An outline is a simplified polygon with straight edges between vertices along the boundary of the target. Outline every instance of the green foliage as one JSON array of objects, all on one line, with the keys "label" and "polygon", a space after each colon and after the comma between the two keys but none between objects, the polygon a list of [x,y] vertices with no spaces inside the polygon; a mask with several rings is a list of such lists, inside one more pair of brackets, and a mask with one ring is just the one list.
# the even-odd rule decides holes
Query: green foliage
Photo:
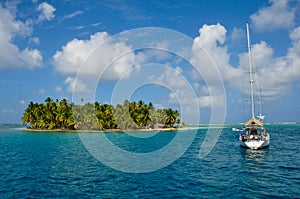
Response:
[{"label": "green foliage", "polygon": [[22,122],[30,124],[30,128],[39,129],[75,129],[76,127],[73,117],[72,108],[73,104],[69,104],[66,99],[59,101],[57,99],[55,103],[51,98],[48,97],[45,101],[45,105],[44,103],[36,103],[30,102],[24,113],[23,112]]},{"label": "green foliage", "polygon": [[166,127],[172,127],[176,124],[180,124],[179,114],[177,110],[167,109],[161,109],[155,110],[151,102],[147,105],[141,100],[137,102],[131,102],[126,99],[122,105],[118,104],[114,107],[111,105],[105,104],[101,104],[97,102],[93,104],[89,103],[85,103],[84,105],[75,105],[69,102],[65,99],[53,101],[49,96],[45,101],[45,103],[36,103],[30,102],[24,113],[23,112],[22,122],[30,125],[30,128],[37,129],[81,129],[96,130],[121,129],[155,128],[155,124],[160,124]]}]

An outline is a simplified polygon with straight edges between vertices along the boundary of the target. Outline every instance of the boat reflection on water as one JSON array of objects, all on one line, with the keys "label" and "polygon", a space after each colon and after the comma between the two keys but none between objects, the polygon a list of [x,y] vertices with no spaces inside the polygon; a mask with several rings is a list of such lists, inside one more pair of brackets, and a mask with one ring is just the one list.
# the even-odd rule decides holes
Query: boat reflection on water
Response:
[{"label": "boat reflection on water", "polygon": [[261,150],[257,150],[247,149],[241,148],[241,154],[244,160],[260,162],[260,161],[264,160],[268,152],[268,148]]},{"label": "boat reflection on water", "polygon": [[268,148],[267,148],[263,150],[257,150],[247,149],[241,148],[241,155],[244,162],[244,171],[249,172],[258,173],[256,172],[261,172],[264,168],[266,164],[268,153]]}]

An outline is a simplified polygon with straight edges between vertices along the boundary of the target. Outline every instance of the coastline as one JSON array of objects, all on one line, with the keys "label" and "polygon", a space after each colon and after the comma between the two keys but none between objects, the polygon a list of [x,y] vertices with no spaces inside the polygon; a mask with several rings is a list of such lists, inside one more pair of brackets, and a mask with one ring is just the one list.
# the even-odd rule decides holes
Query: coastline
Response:
[{"label": "coastline", "polygon": [[166,128],[148,129],[116,129],[98,130],[91,130],[85,129],[79,130],[61,129],[33,129],[24,127],[26,128],[21,129],[28,132],[43,132],[62,133],[102,133],[113,133],[120,132],[118,133],[127,132],[133,133],[151,132],[171,132],[185,130],[189,129],[187,128]]},{"label": "coastline", "polygon": [[[151,132],[171,132],[189,130],[203,129],[214,128],[230,128],[243,125],[243,123],[239,123],[235,124],[223,124],[225,125],[217,124],[206,124],[192,125],[188,125],[184,127],[176,128],[167,128],[147,129],[117,129],[97,130],[93,130],[83,129],[79,130],[59,129],[32,129],[25,127],[19,128],[22,130],[29,132],[39,132],[68,133],[97,133],[112,133],[121,132],[119,133],[126,132],[136,133]],[[267,123],[264,125],[269,126],[286,126],[293,125],[300,126],[300,124],[298,123]],[[4,125],[6,124],[1,124]]]}]

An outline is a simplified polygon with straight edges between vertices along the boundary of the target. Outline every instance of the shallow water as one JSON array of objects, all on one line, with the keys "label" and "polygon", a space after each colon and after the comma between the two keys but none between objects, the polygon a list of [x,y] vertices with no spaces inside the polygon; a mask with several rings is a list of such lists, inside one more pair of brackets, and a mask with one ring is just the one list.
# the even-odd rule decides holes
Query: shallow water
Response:
[{"label": "shallow water", "polygon": [[[200,147],[206,133],[206,129],[199,129],[192,143],[181,157],[169,165],[161,169],[146,173],[126,173],[110,168],[96,159],[83,144],[78,133],[28,132],[16,125],[0,125],[0,198],[63,198],[67,197],[88,198],[233,198],[277,198],[297,198],[300,194],[300,150],[299,146],[300,134],[300,125],[271,125],[266,127],[271,135],[271,143],[269,148],[256,151],[245,149],[239,147],[237,132],[232,132],[230,127],[224,128],[217,143],[211,152],[200,160],[198,156]],[[171,142],[177,136],[176,132],[166,132],[156,134],[146,138],[140,138],[122,133],[114,133],[102,134],[119,148],[137,153],[148,153],[159,149]],[[157,157],[157,161],[163,161],[162,157]],[[178,145],[177,150],[182,150]],[[111,153],[113,158],[116,154]],[[180,133],[190,133],[185,131]],[[94,133],[90,136],[98,135]]]}]

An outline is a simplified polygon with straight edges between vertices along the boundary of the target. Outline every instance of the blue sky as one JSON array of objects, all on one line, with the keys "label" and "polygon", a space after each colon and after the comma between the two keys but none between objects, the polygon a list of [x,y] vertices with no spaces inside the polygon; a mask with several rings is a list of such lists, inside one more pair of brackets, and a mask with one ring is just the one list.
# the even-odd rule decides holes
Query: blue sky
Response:
[{"label": "blue sky", "polygon": [[[74,100],[84,98],[86,102],[96,100],[102,103],[119,103],[125,99],[150,101],[158,107],[171,107],[179,109],[187,123],[207,123],[221,120],[211,120],[212,115],[222,115],[227,123],[242,122],[250,116],[242,102],[243,92],[247,86],[247,76],[248,64],[245,22],[249,22],[251,35],[252,55],[257,83],[263,102],[263,111],[266,116],[266,122],[299,121],[300,111],[300,2],[295,0],[237,0],[227,1],[219,0],[203,1],[124,1],[118,0],[96,1],[72,1],[66,0],[54,1],[25,0],[27,1],[0,1],[0,46],[1,50],[0,61],[0,123],[19,123],[23,112],[29,102],[41,102],[47,97]],[[261,111],[257,107],[256,115]]]}]

